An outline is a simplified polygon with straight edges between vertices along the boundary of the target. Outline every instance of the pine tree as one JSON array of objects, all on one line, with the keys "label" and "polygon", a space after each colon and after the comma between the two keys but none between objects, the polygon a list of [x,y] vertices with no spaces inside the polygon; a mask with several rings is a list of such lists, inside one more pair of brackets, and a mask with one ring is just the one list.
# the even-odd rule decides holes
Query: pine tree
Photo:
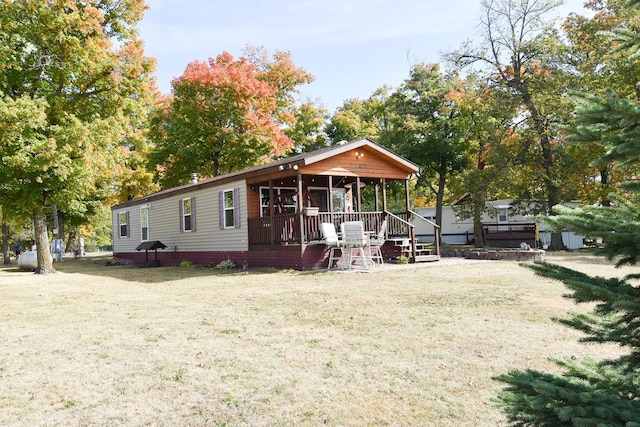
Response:
[{"label": "pine tree", "polygon": [[[594,309],[588,314],[573,314],[559,322],[585,333],[584,342],[603,343],[615,343],[625,350],[623,355],[613,360],[597,361],[555,360],[564,372],[559,375],[530,370],[509,372],[496,378],[508,385],[498,395],[497,401],[512,426],[640,426],[640,296],[639,275],[628,275],[622,279],[614,278],[592,277],[576,271],[547,263],[539,263],[530,266],[538,275],[561,281],[573,292],[568,296],[578,303],[594,303]],[[576,103],[576,120],[570,139],[576,142],[602,144],[608,153],[602,159],[618,167],[640,167],[640,102],[636,99],[626,99],[611,91],[604,98],[585,94],[572,94]],[[558,215],[549,220],[556,226],[575,231],[586,236],[601,238],[604,245],[597,253],[615,261],[618,266],[637,264],[640,256],[640,184],[630,179],[624,186],[625,196],[611,195],[611,206],[587,207],[580,209],[558,208]],[[617,50],[624,49],[630,52],[629,61],[640,61],[640,33],[629,26],[608,34]],[[637,7],[640,1],[630,1],[628,7]]]}]

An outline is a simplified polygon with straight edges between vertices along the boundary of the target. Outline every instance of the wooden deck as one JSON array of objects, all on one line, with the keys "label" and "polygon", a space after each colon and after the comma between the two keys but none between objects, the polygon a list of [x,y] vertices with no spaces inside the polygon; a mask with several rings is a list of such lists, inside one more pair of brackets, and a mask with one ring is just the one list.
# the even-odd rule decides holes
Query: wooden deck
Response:
[{"label": "wooden deck", "polygon": [[320,223],[333,223],[337,230],[341,229],[340,224],[346,221],[363,221],[365,230],[375,234],[379,233],[383,220],[387,219],[387,239],[388,243],[385,248],[388,256],[409,258],[410,262],[425,262],[436,261],[440,259],[439,247],[437,243],[431,245],[418,243],[415,237],[414,227],[410,221],[415,214],[412,212],[394,213],[378,211],[380,212],[361,212],[337,213],[319,212],[312,215],[288,214],[275,215],[271,217],[248,218],[250,250],[259,250],[269,248],[274,249],[278,247],[288,248],[299,247],[303,253],[308,246],[323,245],[320,229]]},{"label": "wooden deck", "polygon": [[520,243],[525,242],[531,247],[536,247],[536,223],[502,224],[492,224],[484,223],[482,225],[484,242],[486,246],[497,247],[519,247]]}]

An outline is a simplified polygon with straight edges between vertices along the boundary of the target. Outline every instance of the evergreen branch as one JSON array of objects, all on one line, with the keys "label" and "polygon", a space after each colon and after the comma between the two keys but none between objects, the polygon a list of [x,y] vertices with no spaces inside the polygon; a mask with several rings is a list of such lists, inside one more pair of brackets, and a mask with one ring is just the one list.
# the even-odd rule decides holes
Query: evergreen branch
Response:
[{"label": "evergreen branch", "polygon": [[614,377],[610,380],[594,367],[573,365],[566,375],[562,376],[539,372],[534,370],[516,371],[494,378],[509,385],[499,393],[496,403],[502,408],[513,426],[536,426],[540,427],[571,426],[640,426],[640,402],[620,393],[610,393],[610,386],[602,390],[601,385],[608,383],[612,385],[617,382]]}]

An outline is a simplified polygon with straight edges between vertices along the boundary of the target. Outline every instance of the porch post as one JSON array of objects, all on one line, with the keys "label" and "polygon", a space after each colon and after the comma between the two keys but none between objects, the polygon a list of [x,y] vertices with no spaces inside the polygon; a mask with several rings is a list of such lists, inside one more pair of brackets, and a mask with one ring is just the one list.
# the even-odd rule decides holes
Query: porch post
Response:
[{"label": "porch post", "polygon": [[304,252],[304,247],[303,249],[305,235],[304,234],[305,229],[305,225],[303,209],[304,204],[303,201],[303,189],[302,174],[298,170],[297,177],[297,201],[296,201],[298,213],[299,225],[299,236],[301,251],[301,258]]},{"label": "porch post", "polygon": [[329,190],[328,199],[328,207],[330,215],[331,222],[333,223],[333,217],[334,207],[332,194],[333,186],[333,179],[332,175],[328,175],[328,192]]},{"label": "porch post", "polygon": [[381,178],[382,196],[382,207],[383,211],[387,211],[387,206],[386,187],[386,180],[385,178]]},{"label": "porch post", "polygon": [[379,202],[379,193],[380,187],[379,182],[378,182],[374,184],[374,209],[376,212],[380,211]]},{"label": "porch post", "polygon": [[409,180],[407,179],[405,179],[405,196],[406,208],[407,214],[410,210],[410,203],[409,184]]},{"label": "porch post", "polygon": [[356,188],[356,196],[358,212],[360,213],[362,212],[361,203],[360,179],[359,175],[358,177],[357,175],[355,184]]},{"label": "porch post", "polygon": [[[409,236],[411,244],[412,252],[412,257],[415,261],[417,254],[417,248],[415,236],[415,227],[409,227]],[[405,220],[410,221],[411,217],[409,214],[410,208],[409,184],[409,179],[405,179],[405,199],[407,216]]]},{"label": "porch post", "polygon": [[275,228],[274,224],[275,210],[274,189],[273,184],[273,180],[269,178],[269,207],[270,229],[270,242],[273,246],[275,242]]}]

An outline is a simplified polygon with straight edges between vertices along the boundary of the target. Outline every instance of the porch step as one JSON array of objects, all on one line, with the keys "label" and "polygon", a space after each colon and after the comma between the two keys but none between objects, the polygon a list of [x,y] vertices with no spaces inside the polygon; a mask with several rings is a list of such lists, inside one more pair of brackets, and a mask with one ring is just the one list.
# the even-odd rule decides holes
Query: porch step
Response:
[{"label": "porch step", "polygon": [[[416,243],[416,256],[413,262],[427,262],[436,261],[440,260],[440,256],[434,253],[435,249],[432,245],[423,243]],[[395,246],[400,248],[401,255],[408,258],[412,258],[412,248],[411,244],[410,239],[406,238],[394,238],[393,241]]]},{"label": "porch step", "polygon": [[441,260],[439,255],[419,255],[415,258],[414,262],[432,262]]}]

